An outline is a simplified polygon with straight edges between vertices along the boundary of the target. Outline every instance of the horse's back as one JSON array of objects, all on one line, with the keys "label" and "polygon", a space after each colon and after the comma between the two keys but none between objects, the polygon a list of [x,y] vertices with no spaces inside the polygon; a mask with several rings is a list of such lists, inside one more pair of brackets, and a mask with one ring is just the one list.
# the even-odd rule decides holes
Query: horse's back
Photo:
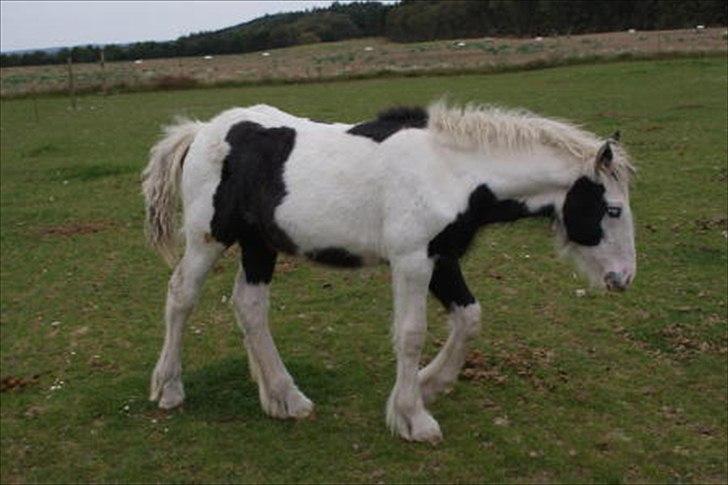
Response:
[{"label": "horse's back", "polygon": [[[430,236],[434,228],[420,227],[406,215],[427,211],[443,212],[437,199],[450,198],[435,189],[441,188],[442,179],[433,168],[426,135],[421,130],[405,129],[381,141],[350,133],[350,125],[321,123],[294,116],[267,105],[256,105],[248,108],[234,108],[221,113],[207,123],[190,148],[183,175],[183,192],[189,192],[185,205],[198,205],[196,221],[202,225],[223,220],[228,228],[223,242],[231,243],[238,234],[232,228],[252,220],[255,226],[279,229],[291,239],[279,249],[305,254],[336,249],[361,256],[362,261],[385,257],[393,245],[409,245],[408,239],[420,241]],[[399,229],[394,231],[395,237],[386,238],[387,226],[407,226],[406,235]],[[461,203],[453,201],[446,214],[438,215],[436,219],[448,219]],[[223,191],[228,195],[223,198],[218,195]]]}]

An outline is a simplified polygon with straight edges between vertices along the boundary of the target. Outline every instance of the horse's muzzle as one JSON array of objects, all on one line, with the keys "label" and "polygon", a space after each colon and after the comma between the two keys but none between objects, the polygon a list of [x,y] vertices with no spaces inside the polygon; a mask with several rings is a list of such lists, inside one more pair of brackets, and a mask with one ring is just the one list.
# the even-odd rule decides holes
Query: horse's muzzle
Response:
[{"label": "horse's muzzle", "polygon": [[605,283],[607,289],[611,291],[625,291],[630,283],[631,276],[627,275],[624,273],[621,274],[613,271],[606,274],[604,279]]}]

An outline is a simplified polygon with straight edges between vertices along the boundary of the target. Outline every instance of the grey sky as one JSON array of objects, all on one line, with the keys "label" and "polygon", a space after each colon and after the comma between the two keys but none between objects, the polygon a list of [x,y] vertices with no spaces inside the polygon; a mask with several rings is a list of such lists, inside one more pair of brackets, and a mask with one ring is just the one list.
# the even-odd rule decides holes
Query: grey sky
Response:
[{"label": "grey sky", "polygon": [[327,6],[334,2],[327,0],[284,1],[60,1],[19,1],[1,0],[0,5],[0,48],[3,52],[15,50],[94,44],[123,43],[150,40],[170,40],[189,33],[222,28],[253,19],[266,14]]}]

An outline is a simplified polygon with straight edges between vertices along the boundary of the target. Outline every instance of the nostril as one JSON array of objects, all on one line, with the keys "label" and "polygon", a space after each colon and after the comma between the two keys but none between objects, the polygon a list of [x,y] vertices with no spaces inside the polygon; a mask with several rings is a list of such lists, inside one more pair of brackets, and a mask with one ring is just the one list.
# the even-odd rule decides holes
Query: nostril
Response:
[{"label": "nostril", "polygon": [[624,290],[628,284],[628,280],[623,280],[618,273],[612,271],[607,273],[604,279],[606,284],[607,288],[611,290],[615,289],[620,290]]}]

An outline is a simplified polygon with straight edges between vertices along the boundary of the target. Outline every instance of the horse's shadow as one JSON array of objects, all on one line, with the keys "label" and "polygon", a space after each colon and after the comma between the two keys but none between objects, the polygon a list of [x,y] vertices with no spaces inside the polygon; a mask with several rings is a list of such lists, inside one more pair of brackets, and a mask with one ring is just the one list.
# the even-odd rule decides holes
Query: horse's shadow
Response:
[{"label": "horse's shadow", "polygon": [[[247,363],[242,358],[229,357],[216,360],[196,369],[191,369],[183,374],[186,398],[183,407],[184,415],[214,421],[232,421],[261,415],[257,384],[252,380]],[[292,359],[286,365],[297,384],[316,404],[325,405],[334,398],[337,391],[337,382],[343,377],[335,371],[303,361]],[[149,406],[156,406],[153,402]]]}]

